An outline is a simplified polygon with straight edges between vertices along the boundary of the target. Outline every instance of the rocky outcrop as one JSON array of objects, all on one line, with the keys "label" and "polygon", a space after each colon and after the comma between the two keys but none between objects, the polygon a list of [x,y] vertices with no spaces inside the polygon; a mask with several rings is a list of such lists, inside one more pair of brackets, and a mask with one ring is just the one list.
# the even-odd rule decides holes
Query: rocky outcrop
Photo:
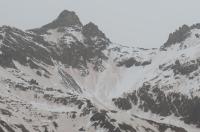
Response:
[{"label": "rocky outcrop", "polygon": [[53,65],[53,63],[50,56],[51,56],[47,49],[43,48],[44,45],[48,45],[49,44],[39,37],[40,36],[30,34],[18,29],[9,27],[8,26],[4,26],[0,28],[0,29],[5,35],[2,42],[3,44],[0,48],[0,49],[2,53],[0,55],[0,65],[4,67],[14,67],[13,60],[14,60],[24,65],[28,65],[28,61],[37,59],[35,60],[41,61],[49,65]]},{"label": "rocky outcrop", "polygon": [[191,27],[187,26],[188,25],[183,25],[183,26],[179,28],[179,29],[172,33],[170,33],[169,37],[166,43],[164,43],[164,45],[160,48],[163,50],[166,48],[171,46],[172,45],[173,45],[177,43],[179,43],[183,41],[190,36]]},{"label": "rocky outcrop", "polygon": [[43,26],[40,28],[39,28],[28,30],[34,32],[38,34],[42,34],[47,33],[48,30],[50,29],[54,29],[58,28],[61,29],[65,27],[70,27],[77,26],[81,27],[82,25],[82,24],[79,19],[79,18],[76,14],[76,13],[72,11],[65,10],[61,12],[57,18],[58,19],[56,19],[52,22],[48,24]]},{"label": "rocky outcrop", "polygon": [[140,62],[142,61],[137,61],[135,58],[131,57],[132,58],[125,59],[121,61],[118,62],[117,66],[124,66],[128,68],[132,67],[133,66],[143,66],[150,65],[151,64],[151,60],[147,61],[144,61]]},{"label": "rocky outcrop", "polygon": [[[152,86],[148,84],[144,84],[138,91],[134,91],[133,93],[128,93],[128,94],[124,96],[123,101],[124,102],[128,102],[129,102],[127,108],[127,103],[123,103],[123,106],[122,104],[119,100],[123,100],[121,98],[120,98],[113,100],[115,105],[119,108],[123,110],[129,110],[131,109],[133,105],[138,105],[140,109],[144,111],[145,112],[151,111],[153,113],[163,116],[169,116],[173,114],[178,117],[179,117],[184,121],[187,123],[191,123],[196,125],[199,126],[200,120],[200,115],[196,112],[200,110],[200,101],[199,97],[194,97],[190,98],[186,95],[181,95],[183,94],[171,92],[166,95],[158,86]],[[132,102],[132,106],[130,103],[131,102]],[[117,102],[115,101],[117,100],[119,101]]]}]

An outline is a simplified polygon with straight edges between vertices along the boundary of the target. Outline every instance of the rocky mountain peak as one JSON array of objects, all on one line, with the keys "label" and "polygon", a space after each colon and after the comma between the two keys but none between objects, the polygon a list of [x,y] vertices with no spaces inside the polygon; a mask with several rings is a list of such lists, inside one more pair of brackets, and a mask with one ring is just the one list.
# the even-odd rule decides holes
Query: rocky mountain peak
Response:
[{"label": "rocky mountain peak", "polygon": [[63,11],[62,11],[58,17],[53,23],[57,24],[57,26],[74,26],[75,25],[82,26],[82,24],[79,19],[79,18],[76,14],[76,13],[72,11],[65,10]]},{"label": "rocky mountain peak", "polygon": [[184,26],[179,27],[179,29],[178,29],[174,32],[169,34],[168,40],[164,44],[161,48],[163,49],[164,48],[170,47],[170,46],[175,44],[178,43],[182,42],[183,41],[189,37],[191,29],[191,27],[187,25],[182,25]]},{"label": "rocky mountain peak", "polygon": [[83,26],[82,30],[82,34],[87,38],[87,42],[85,43],[90,43],[88,44],[92,45],[96,47],[96,49],[101,50],[105,49],[111,42],[101,30],[99,30],[98,26],[91,22]]},{"label": "rocky mountain peak", "polygon": [[67,27],[79,26],[82,27],[82,24],[75,12],[66,10],[65,10],[63,11],[62,11],[56,19],[50,23],[45,25],[40,28],[38,28],[30,30],[31,31],[41,34],[45,33],[47,30],[52,29]]},{"label": "rocky mountain peak", "polygon": [[88,37],[93,37],[97,36],[101,37],[106,38],[105,34],[101,31],[99,30],[98,26],[91,22],[90,22],[84,26],[83,29],[83,34]]}]

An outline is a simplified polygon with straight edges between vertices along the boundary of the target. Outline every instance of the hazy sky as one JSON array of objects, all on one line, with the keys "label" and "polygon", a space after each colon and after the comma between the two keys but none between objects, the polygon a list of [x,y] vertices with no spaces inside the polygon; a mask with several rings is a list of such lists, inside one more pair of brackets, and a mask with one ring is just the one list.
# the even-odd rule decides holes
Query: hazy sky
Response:
[{"label": "hazy sky", "polygon": [[120,43],[126,45],[144,47],[158,47],[164,43],[168,37],[168,34],[173,31],[178,27],[184,24],[190,25],[196,23],[200,23],[200,0],[0,0],[0,25],[9,25],[17,27],[23,29],[28,29],[41,26],[55,19],[62,10],[66,9],[75,11],[79,16],[83,24],[85,24],[91,21],[97,24],[102,31],[114,42]]}]

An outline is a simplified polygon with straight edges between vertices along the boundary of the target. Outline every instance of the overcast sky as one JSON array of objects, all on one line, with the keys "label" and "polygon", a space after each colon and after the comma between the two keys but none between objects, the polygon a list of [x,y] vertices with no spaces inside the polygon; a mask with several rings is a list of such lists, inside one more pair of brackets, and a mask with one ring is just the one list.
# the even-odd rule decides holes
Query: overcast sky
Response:
[{"label": "overcast sky", "polygon": [[65,9],[72,10],[76,12],[80,18],[83,24],[85,24],[91,21],[98,25],[101,30],[114,42],[126,45],[144,47],[158,47],[164,43],[168,37],[168,34],[176,29],[180,26],[184,24],[190,25],[196,23],[200,23],[200,0],[0,0],[0,25],[9,25],[14,26],[18,28],[24,29],[28,29],[41,26],[51,21],[56,18],[61,11]]}]

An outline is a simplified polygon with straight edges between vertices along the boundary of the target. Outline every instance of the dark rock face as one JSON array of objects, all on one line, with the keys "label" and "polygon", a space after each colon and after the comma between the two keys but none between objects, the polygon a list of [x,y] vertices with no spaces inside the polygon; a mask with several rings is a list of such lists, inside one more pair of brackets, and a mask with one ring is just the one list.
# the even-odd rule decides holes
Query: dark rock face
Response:
[{"label": "dark rock face", "polygon": [[[0,120],[0,131],[2,129],[1,126],[9,132],[15,132],[13,128],[8,124],[6,122],[2,120]],[[3,129],[2,132],[4,132]]]},{"label": "dark rock face", "polygon": [[[171,125],[164,124],[162,123],[158,123],[150,120],[146,120],[148,123],[156,127],[157,129],[158,127],[159,132],[166,132],[167,129],[171,129],[171,131],[178,132],[187,132],[185,129]],[[147,132],[150,131],[151,132],[152,131],[153,132],[153,130],[147,128],[146,130]],[[137,116],[134,117],[139,118]],[[143,120],[145,120],[144,118]]]},{"label": "dark rock face", "polygon": [[[138,91],[134,91],[133,93],[125,95],[124,99],[123,97],[124,102],[136,102],[137,105],[139,105],[139,108],[146,112],[150,111],[153,113],[163,116],[168,116],[172,114],[173,114],[178,117],[182,117],[182,119],[185,123],[189,123],[196,124],[198,127],[200,123],[200,115],[198,111],[200,111],[200,100],[198,97],[194,97],[190,98],[188,96],[180,94],[181,93],[173,93],[167,94],[167,95],[156,86],[151,87],[153,86],[146,84],[144,84]],[[115,105],[119,108],[123,110],[131,109],[131,104],[128,108],[126,105],[120,105],[120,103],[116,103],[116,100],[121,100],[121,98],[113,100]],[[127,103],[122,103],[125,104]]]},{"label": "dark rock face", "polygon": [[106,38],[105,34],[101,31],[98,29],[98,26],[91,22],[89,23],[84,26],[83,25],[83,29],[82,33],[87,37],[94,37],[98,36],[99,37]]},{"label": "dark rock face", "polygon": [[74,13],[76,12],[65,10],[62,12],[61,12],[57,19],[57,21],[58,23],[54,25],[61,26],[68,26],[75,25],[82,26],[82,24],[79,19],[77,15]]},{"label": "dark rock face", "polygon": [[192,72],[197,70],[199,66],[199,62],[194,60],[192,60],[189,62],[182,64],[178,61],[180,60],[176,60],[175,65],[173,67],[175,75],[176,74],[181,73],[183,75],[187,75]]},{"label": "dark rock face", "polygon": [[169,35],[169,37],[166,43],[164,43],[164,45],[160,48],[163,49],[164,49],[171,46],[172,45],[176,44],[174,43],[179,43],[183,41],[190,36],[190,33],[191,27],[187,26],[188,25],[184,25],[177,30]]},{"label": "dark rock face", "polygon": [[83,105],[85,101],[78,99],[78,97],[73,95],[68,97],[53,97],[55,96],[48,94],[46,94],[42,97],[45,99],[51,102],[58,103],[56,104],[70,105],[74,105],[79,107],[77,108],[82,108]]},{"label": "dark rock face", "polygon": [[38,34],[41,34],[46,33],[47,30],[51,29],[60,28],[67,27],[80,26],[81,28],[82,24],[79,19],[77,15],[74,13],[76,12],[65,10],[62,12],[61,12],[57,19],[50,23],[41,27],[42,28],[39,28],[31,30],[29,31],[32,31]]},{"label": "dark rock face", "polygon": [[78,130],[82,132],[86,131],[83,127]]},{"label": "dark rock face", "polygon": [[200,23],[196,23],[198,24],[194,24],[190,27],[193,29],[200,29]]},{"label": "dark rock face", "polygon": [[3,38],[2,34],[1,36],[0,34],[0,40],[4,39]]},{"label": "dark rock face", "polygon": [[198,58],[195,60],[190,60],[186,62],[182,63],[178,60],[176,60],[173,64],[169,65],[165,64],[159,66],[159,69],[163,71],[169,70],[173,70],[174,74],[175,75],[179,74],[184,75],[189,75],[191,73],[196,71],[196,69],[197,71],[200,65],[200,59]]},{"label": "dark rock face", "polygon": [[0,109],[1,114],[9,116],[9,117],[12,116],[12,113],[9,111],[5,109]]},{"label": "dark rock face", "polygon": [[107,114],[107,111],[101,110],[103,111],[97,112],[90,118],[91,123],[92,122],[93,122],[93,126],[96,128],[99,127],[104,128],[110,132],[121,132],[119,128],[118,127],[116,128],[114,124],[109,120],[111,120]]},{"label": "dark rock face", "polygon": [[15,66],[13,62],[12,63],[12,59],[9,55],[5,54],[1,54],[3,55],[0,55],[0,65],[5,68],[15,68]]},{"label": "dark rock face", "polygon": [[[26,58],[34,59],[38,60],[50,65],[53,65],[52,60],[51,62],[50,53],[40,46],[44,45],[47,43],[43,40],[40,44],[42,45],[37,45],[34,43],[40,43],[38,42],[34,42],[34,39],[36,39],[39,37],[24,32],[18,29],[13,28],[4,26],[5,27],[0,28],[1,31],[5,33],[5,36],[2,43],[5,45],[2,45],[0,49],[2,53],[0,56],[0,65],[4,67],[14,67],[13,60],[17,61],[22,64],[25,65],[29,64],[28,63],[28,59]],[[28,38],[29,36],[29,39],[33,39],[32,40],[28,40]]]},{"label": "dark rock face", "polygon": [[67,87],[68,85],[69,88],[73,88],[76,92],[81,93],[82,93],[82,91],[80,87],[73,78],[72,76],[60,69],[59,71],[58,71],[63,80],[63,81]]},{"label": "dark rock face", "polygon": [[107,58],[102,51],[102,50],[96,48],[94,44],[88,45],[87,47],[83,44],[79,42],[71,44],[71,47],[62,46],[62,51],[58,54],[55,52],[54,51],[53,57],[56,60],[60,61],[64,64],[68,64],[66,65],[71,66],[74,68],[80,69],[82,72],[83,76],[87,75],[88,73],[87,69],[88,65],[88,63],[93,64],[94,67],[92,68],[96,71],[102,71],[104,68],[102,64],[103,61],[106,60],[107,60]]},{"label": "dark rock face", "polygon": [[133,127],[127,124],[123,123],[124,124],[119,124],[119,128],[127,132],[137,132]]},{"label": "dark rock face", "polygon": [[136,61],[135,58],[130,58],[130,59],[118,62],[118,66],[123,66],[124,65],[128,68],[133,66],[134,65],[139,65],[139,62]]},{"label": "dark rock face", "polygon": [[116,98],[118,99],[113,99],[114,104],[119,108],[123,110],[128,110],[132,108],[132,106],[129,100],[125,98]]},{"label": "dark rock face", "polygon": [[147,61],[141,62],[137,61],[136,59],[132,57],[133,58],[126,59],[118,62],[117,66],[127,66],[125,67],[129,68],[133,66],[145,66],[151,64],[151,61]]},{"label": "dark rock face", "polygon": [[98,26],[91,22],[89,23],[84,26],[83,25],[82,31],[83,35],[88,39],[85,40],[85,44],[86,43],[90,45],[93,45],[94,46],[96,50],[102,50],[106,48],[110,42],[110,41],[105,35],[102,31],[99,30]]},{"label": "dark rock face", "polygon": [[162,116],[168,116],[170,113],[170,109],[167,103],[167,98],[165,97],[163,92],[159,89],[156,87],[152,88],[153,90],[152,89],[152,94],[149,92],[151,88],[150,85],[146,86],[147,85],[142,85],[144,86],[140,88],[138,92],[138,97],[140,98],[139,101],[139,108],[143,109],[146,113],[149,109],[154,113],[159,114]]},{"label": "dark rock face", "polygon": [[25,125],[19,124],[21,125],[16,125],[17,127],[21,129],[22,132],[30,132],[23,126]]}]

